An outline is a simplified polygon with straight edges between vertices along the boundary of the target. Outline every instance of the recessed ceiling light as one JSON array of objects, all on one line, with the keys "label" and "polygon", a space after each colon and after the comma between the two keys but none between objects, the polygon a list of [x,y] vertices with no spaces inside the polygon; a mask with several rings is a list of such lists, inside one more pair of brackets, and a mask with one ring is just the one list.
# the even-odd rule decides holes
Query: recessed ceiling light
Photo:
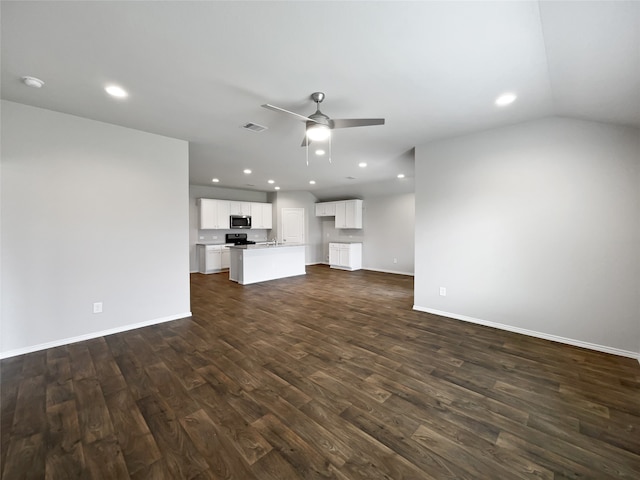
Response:
[{"label": "recessed ceiling light", "polygon": [[280,188],[281,187],[277,186],[273,188],[276,190],[280,190]]},{"label": "recessed ceiling light", "polygon": [[274,184],[275,182],[275,181],[270,179],[269,181],[268,179],[268,183],[270,184]]},{"label": "recessed ceiling light", "polygon": [[249,169],[245,169],[243,170],[244,174],[250,174],[253,172]]},{"label": "recessed ceiling light", "polygon": [[505,93],[497,98],[494,103],[498,106],[504,106],[508,105],[512,103],[516,100],[517,96],[513,93]]},{"label": "recessed ceiling light", "polygon": [[397,175],[397,178],[401,179],[406,177],[405,176],[405,175],[401,173]]},{"label": "recessed ceiling light", "polygon": [[316,155],[321,156],[326,154],[325,150],[321,149],[317,149],[315,152]]},{"label": "recessed ceiling light", "polygon": [[118,86],[114,85],[110,85],[105,88],[105,91],[110,95],[114,97],[120,98],[124,98],[128,96],[128,94],[125,90]]},{"label": "recessed ceiling light", "polygon": [[219,179],[218,178],[214,178],[213,177],[212,182],[217,183],[219,182]]},{"label": "recessed ceiling light", "polygon": [[310,179],[309,184],[314,185],[317,183],[313,180],[311,180]]},{"label": "recessed ceiling light", "polygon": [[44,84],[45,82],[35,77],[27,76],[25,76],[21,78],[22,82],[27,86],[34,88],[41,88]]},{"label": "recessed ceiling light", "polygon": [[367,163],[365,162],[361,162],[357,165],[362,168],[363,168],[367,167]]}]

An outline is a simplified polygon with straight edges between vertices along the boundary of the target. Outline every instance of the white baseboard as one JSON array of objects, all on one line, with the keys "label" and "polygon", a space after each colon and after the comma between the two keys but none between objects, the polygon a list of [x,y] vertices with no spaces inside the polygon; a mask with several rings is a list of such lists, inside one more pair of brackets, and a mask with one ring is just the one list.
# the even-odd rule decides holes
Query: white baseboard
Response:
[{"label": "white baseboard", "polygon": [[479,319],[463,315],[438,310],[414,305],[413,308],[415,310],[481,325],[543,339],[584,348],[620,356],[637,359],[640,363],[640,353],[591,343],[578,340],[530,330],[512,326]]},{"label": "white baseboard", "polygon": [[86,334],[74,337],[67,338],[41,344],[25,347],[4,352],[0,352],[0,359],[8,358],[20,355],[74,343],[104,336],[136,329],[192,316],[191,311],[179,314],[159,318],[147,321],[106,330]]},{"label": "white baseboard", "polygon": [[[375,272],[386,273],[404,275],[410,276],[414,276],[414,273],[398,271],[390,270],[365,267],[363,267],[362,270],[375,271]],[[328,262],[319,262],[317,263],[331,266]]]},{"label": "white baseboard", "polygon": [[398,271],[384,269],[370,268],[366,267],[368,268],[362,268],[365,270],[373,271],[377,272],[394,274],[410,276],[414,276],[414,273]]}]

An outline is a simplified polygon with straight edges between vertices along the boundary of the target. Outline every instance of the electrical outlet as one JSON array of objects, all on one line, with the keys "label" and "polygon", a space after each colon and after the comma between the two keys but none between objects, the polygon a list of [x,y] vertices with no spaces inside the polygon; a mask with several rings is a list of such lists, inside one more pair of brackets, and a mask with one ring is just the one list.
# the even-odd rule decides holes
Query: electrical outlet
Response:
[{"label": "electrical outlet", "polygon": [[203,236],[199,236],[199,240],[203,240],[206,238]]},{"label": "electrical outlet", "polygon": [[397,262],[397,258],[394,258],[393,260],[393,264],[397,264],[398,260]]},{"label": "electrical outlet", "polygon": [[440,287],[439,290],[439,295],[445,297],[447,295],[447,291],[446,287]]},{"label": "electrical outlet", "polygon": [[218,238],[218,237],[214,235],[213,237],[212,235],[212,239],[214,240],[217,240]]},{"label": "electrical outlet", "polygon": [[93,314],[102,313],[103,309],[103,303],[101,302],[96,302],[94,303],[93,304]]}]

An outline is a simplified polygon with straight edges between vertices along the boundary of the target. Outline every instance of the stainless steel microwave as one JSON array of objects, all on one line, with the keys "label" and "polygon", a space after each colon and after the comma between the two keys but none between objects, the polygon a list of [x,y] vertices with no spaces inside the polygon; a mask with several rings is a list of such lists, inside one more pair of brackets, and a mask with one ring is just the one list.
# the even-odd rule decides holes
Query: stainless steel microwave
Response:
[{"label": "stainless steel microwave", "polygon": [[251,229],[251,216],[243,215],[230,215],[230,229]]}]

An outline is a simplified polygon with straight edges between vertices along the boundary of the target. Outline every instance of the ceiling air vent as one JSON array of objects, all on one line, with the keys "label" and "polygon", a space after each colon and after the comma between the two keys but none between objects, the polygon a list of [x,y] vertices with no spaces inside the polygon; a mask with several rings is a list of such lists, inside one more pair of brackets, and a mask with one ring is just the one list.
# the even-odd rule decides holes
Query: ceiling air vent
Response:
[{"label": "ceiling air vent", "polygon": [[250,122],[243,125],[242,128],[256,133],[261,132],[269,128],[264,126]]}]

